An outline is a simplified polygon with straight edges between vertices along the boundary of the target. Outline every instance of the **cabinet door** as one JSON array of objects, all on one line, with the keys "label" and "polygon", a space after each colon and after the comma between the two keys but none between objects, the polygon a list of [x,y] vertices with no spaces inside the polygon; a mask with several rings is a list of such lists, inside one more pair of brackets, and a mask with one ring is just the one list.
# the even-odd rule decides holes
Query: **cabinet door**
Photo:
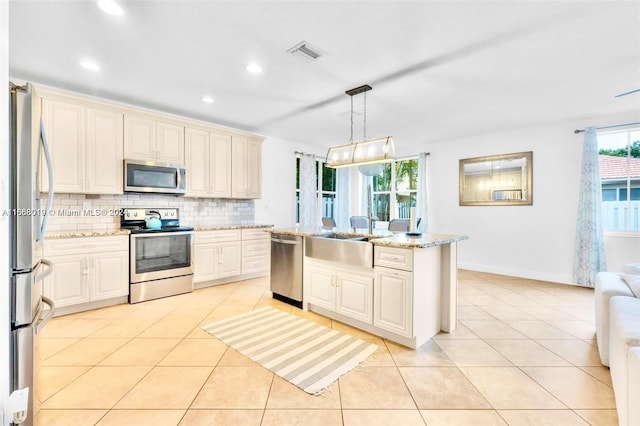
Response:
[{"label": "cabinet door", "polygon": [[232,168],[231,161],[231,136],[212,133],[210,135],[210,150],[211,160],[210,164],[211,188],[210,195],[215,198],[226,198],[231,197],[231,191],[232,179],[231,172]]},{"label": "cabinet door", "polygon": [[187,172],[186,181],[186,196],[201,197],[205,197],[210,196],[211,192],[210,177],[211,167],[210,156],[210,139],[209,132],[196,129],[185,128],[185,156]]},{"label": "cabinet door", "polygon": [[123,194],[123,114],[94,109],[87,109],[86,150],[86,193],[107,194]]},{"label": "cabinet door", "polygon": [[309,290],[309,294],[304,296],[308,302],[334,311],[335,309],[335,293],[336,293],[334,276],[334,272],[335,271],[313,265],[308,265],[308,273],[307,277],[310,283],[305,287]]},{"label": "cabinet door", "polygon": [[90,273],[89,262],[86,255],[78,255],[51,256],[50,259],[55,266],[50,276],[45,279],[44,286],[44,294],[49,297],[55,302],[56,306],[62,307],[90,301]]},{"label": "cabinet door", "polygon": [[233,136],[232,141],[232,198],[248,198],[248,188],[247,184],[248,180],[247,172],[247,147],[248,141],[246,138]]},{"label": "cabinet door", "polygon": [[349,273],[338,272],[336,279],[336,288],[337,292],[336,307],[336,312],[367,323],[372,325],[373,313],[373,278]]},{"label": "cabinet door", "polygon": [[239,241],[235,242],[219,243],[218,261],[219,265],[218,278],[233,276],[241,274],[241,243]]},{"label": "cabinet door", "polygon": [[217,244],[194,244],[194,256],[193,260],[194,274],[194,282],[202,282],[212,280],[218,278],[218,248]]},{"label": "cabinet door", "polygon": [[[42,106],[43,121],[53,163],[53,172],[55,176],[55,192],[66,193],[80,193],[85,191],[85,108],[82,106],[56,100],[42,99]],[[43,166],[41,186],[43,191],[48,191],[48,177],[45,166]]]},{"label": "cabinet door", "polygon": [[412,273],[407,271],[397,270],[379,267],[375,267],[374,277],[374,298],[375,302],[374,311],[374,326],[408,337],[412,337],[412,280]]},{"label": "cabinet door", "polygon": [[92,281],[92,289],[91,300],[95,300],[106,299],[121,296],[129,295],[128,252],[124,251],[96,253],[89,259],[91,269]]},{"label": "cabinet door", "polygon": [[149,118],[129,115],[124,115],[124,157],[127,159],[150,160],[156,160],[156,124],[155,120]]},{"label": "cabinet door", "polygon": [[261,142],[249,141],[247,144],[247,158],[246,162],[247,172],[247,194],[248,198],[261,198],[261,182],[262,148]]},{"label": "cabinet door", "polygon": [[184,164],[184,127],[168,123],[158,122],[157,125],[157,138],[156,142],[157,158],[158,161],[171,164]]}]

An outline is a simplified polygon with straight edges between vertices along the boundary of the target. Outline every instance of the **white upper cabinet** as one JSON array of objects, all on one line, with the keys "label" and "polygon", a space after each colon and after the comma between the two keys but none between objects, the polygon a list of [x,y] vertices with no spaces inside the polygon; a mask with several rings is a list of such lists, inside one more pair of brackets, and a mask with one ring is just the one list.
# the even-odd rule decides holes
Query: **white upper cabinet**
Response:
[{"label": "white upper cabinet", "polygon": [[[122,178],[123,172],[123,114],[111,110],[88,107],[80,103],[44,98],[42,102],[42,111],[44,126],[52,157],[56,193],[123,194]],[[47,173],[42,170],[42,189],[46,191],[48,187]]]},{"label": "white upper cabinet", "polygon": [[184,127],[179,125],[157,120],[152,117],[125,114],[124,121],[124,157],[127,159],[133,159],[147,161],[155,161],[172,164],[184,164]]},{"label": "white upper cabinet", "polygon": [[231,136],[212,132],[205,130],[186,127],[185,132],[185,153],[187,172],[187,185],[186,196],[218,198],[229,198],[231,194]]},{"label": "white upper cabinet", "polygon": [[261,176],[262,154],[262,141],[242,136],[234,136],[232,139],[232,198],[244,198],[253,199],[261,197]]}]

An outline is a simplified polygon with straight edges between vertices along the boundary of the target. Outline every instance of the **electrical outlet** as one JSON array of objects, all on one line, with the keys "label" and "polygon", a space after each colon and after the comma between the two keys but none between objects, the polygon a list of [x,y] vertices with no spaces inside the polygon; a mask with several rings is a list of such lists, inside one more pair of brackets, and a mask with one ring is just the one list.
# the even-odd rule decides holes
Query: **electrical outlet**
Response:
[{"label": "electrical outlet", "polygon": [[85,211],[90,210],[91,208],[91,202],[89,201],[83,201],[82,204],[82,210]]}]

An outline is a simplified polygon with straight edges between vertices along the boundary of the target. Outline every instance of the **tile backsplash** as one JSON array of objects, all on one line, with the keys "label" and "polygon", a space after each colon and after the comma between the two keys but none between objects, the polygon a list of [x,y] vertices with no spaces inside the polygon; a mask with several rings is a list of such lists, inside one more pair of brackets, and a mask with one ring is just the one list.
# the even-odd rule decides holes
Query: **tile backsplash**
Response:
[{"label": "tile backsplash", "polygon": [[[169,195],[147,194],[100,195],[66,194],[55,194],[53,206],[49,215],[48,232],[68,232],[72,231],[89,232],[112,231],[120,228],[120,209],[127,208],[160,208],[175,207],[179,208],[181,226],[243,225],[254,224],[255,216],[254,200],[184,198]],[[42,206],[46,206],[46,199],[42,199]]]}]

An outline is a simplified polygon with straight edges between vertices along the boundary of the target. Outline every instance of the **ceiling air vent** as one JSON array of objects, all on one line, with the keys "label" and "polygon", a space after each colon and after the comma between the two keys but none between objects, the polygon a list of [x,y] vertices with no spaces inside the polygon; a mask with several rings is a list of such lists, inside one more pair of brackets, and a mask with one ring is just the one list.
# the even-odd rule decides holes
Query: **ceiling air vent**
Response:
[{"label": "ceiling air vent", "polygon": [[295,54],[308,60],[312,61],[316,60],[326,53],[304,41],[303,41],[286,51],[290,53]]}]

